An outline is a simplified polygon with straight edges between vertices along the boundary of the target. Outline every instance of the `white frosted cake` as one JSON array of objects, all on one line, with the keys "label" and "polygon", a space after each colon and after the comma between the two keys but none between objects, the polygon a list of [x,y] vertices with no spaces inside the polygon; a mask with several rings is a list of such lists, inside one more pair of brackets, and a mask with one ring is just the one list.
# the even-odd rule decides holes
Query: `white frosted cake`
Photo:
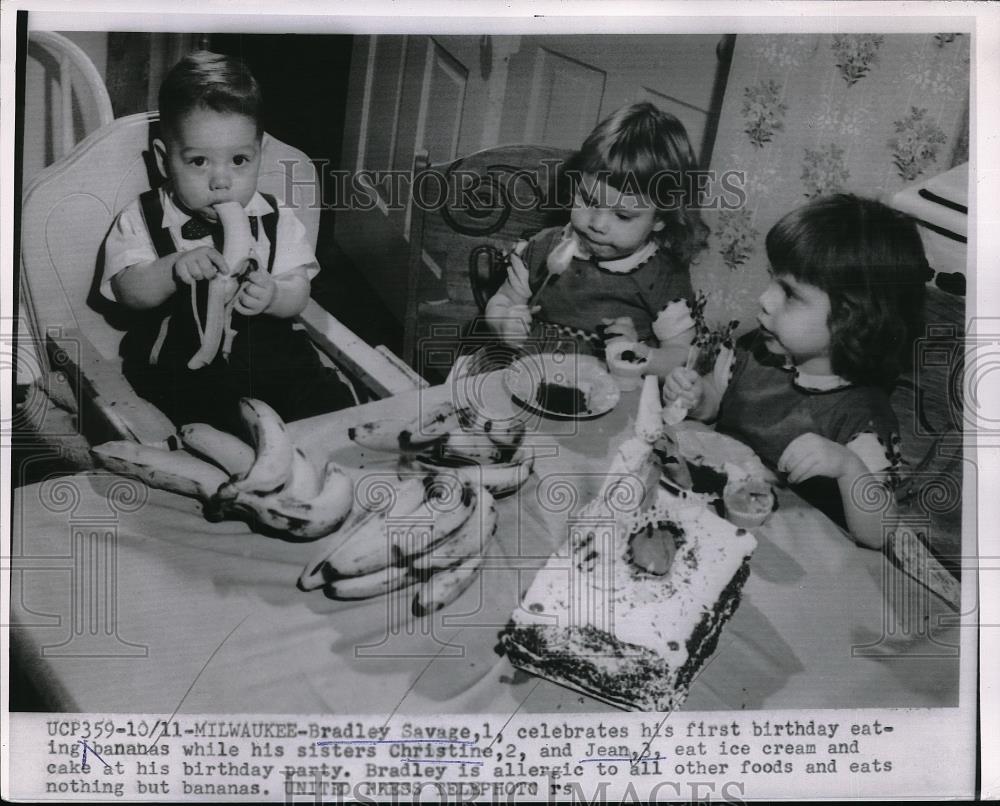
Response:
[{"label": "white frosted cake", "polygon": [[[702,495],[679,496],[658,487],[648,490],[651,447],[646,439],[631,438],[620,447],[602,491],[585,509],[569,520],[569,538],[539,572],[501,636],[501,647],[515,666],[623,708],[646,711],[672,711],[682,704],[695,677],[715,649],[723,626],[737,608],[756,541],[751,533],[726,521],[705,506]],[[634,551],[641,541],[661,541],[664,550],[659,557],[638,557]],[[648,495],[636,494],[636,485],[647,486]]]}]

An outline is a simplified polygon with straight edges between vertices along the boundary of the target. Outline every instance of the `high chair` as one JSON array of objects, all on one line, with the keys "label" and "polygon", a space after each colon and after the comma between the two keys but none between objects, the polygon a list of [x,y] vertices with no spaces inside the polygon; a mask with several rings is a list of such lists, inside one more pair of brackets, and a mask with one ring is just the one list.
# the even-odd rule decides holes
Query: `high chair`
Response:
[{"label": "high chair", "polygon": [[[87,134],[113,121],[114,115],[111,101],[100,72],[84,51],[70,39],[56,32],[33,30],[28,33],[27,73],[26,84],[39,95],[53,98],[40,114],[25,115],[26,139],[36,139],[36,159],[44,159],[39,168],[69,154],[75,144]],[[26,173],[36,166],[25,165]]]},{"label": "high chair", "polygon": [[[77,426],[91,444],[111,438],[128,438],[146,442],[159,442],[174,432],[174,426],[158,409],[137,395],[122,374],[119,347],[130,313],[100,296],[101,244],[116,214],[131,200],[160,180],[151,151],[159,120],[155,113],[143,113],[115,120],[86,138],[68,156],[39,173],[23,191],[20,255],[25,299],[21,300],[34,336],[43,344],[48,367],[42,367],[41,378],[57,377],[56,370],[69,380],[77,408]],[[424,385],[424,381],[384,348],[370,347],[312,300],[299,319],[319,350],[367,387],[378,398]],[[294,207],[315,248],[318,233],[321,197],[316,171],[304,153],[264,134],[259,189]]]}]

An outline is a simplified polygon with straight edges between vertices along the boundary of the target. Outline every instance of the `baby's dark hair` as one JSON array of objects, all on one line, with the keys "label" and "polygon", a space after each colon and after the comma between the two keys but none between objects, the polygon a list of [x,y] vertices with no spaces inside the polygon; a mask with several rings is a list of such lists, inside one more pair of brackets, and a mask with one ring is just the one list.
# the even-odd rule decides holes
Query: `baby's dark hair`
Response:
[{"label": "baby's dark hair", "polygon": [[162,83],[159,92],[159,110],[161,131],[165,139],[172,137],[181,118],[194,109],[210,109],[217,112],[245,115],[255,121],[258,138],[262,133],[262,96],[258,83],[243,61],[238,58],[202,50],[189,53],[170,69]]},{"label": "baby's dark hair", "polygon": [[658,234],[674,257],[685,266],[707,245],[708,229],[692,202],[694,190],[689,175],[698,167],[686,130],[676,117],[646,101],[619,109],[597,125],[567,166],[569,175],[578,179],[581,174],[592,174],[622,192],[643,194],[658,208],[657,214],[666,225]]},{"label": "baby's dark hair", "polygon": [[848,194],[838,194],[816,199],[784,216],[768,233],[765,247],[773,272],[816,286],[828,294],[830,301],[831,364],[834,373],[854,383],[891,386],[909,363],[912,345],[922,326],[925,285],[930,272],[915,220],[877,201]]}]

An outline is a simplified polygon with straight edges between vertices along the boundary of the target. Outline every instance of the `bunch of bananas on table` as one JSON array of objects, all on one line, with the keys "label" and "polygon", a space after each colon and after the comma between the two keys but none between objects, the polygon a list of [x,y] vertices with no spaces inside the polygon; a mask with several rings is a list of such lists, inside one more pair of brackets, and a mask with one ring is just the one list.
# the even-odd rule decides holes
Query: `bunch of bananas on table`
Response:
[{"label": "bunch of bananas on table", "polygon": [[481,484],[495,496],[507,495],[521,487],[531,474],[535,455],[524,442],[525,429],[522,422],[492,419],[469,408],[461,408],[448,401],[430,407],[412,420],[386,419],[365,423],[349,430],[349,438],[361,447],[383,452],[398,453],[401,475],[417,470],[432,472],[446,472],[460,479]]},{"label": "bunch of bananas on table", "polygon": [[305,591],[322,587],[329,598],[348,600],[367,599],[413,586],[412,613],[420,617],[444,607],[459,596],[476,578],[497,535],[498,518],[494,497],[485,487],[447,473],[435,475],[420,474],[404,478],[392,489],[390,504],[367,513],[343,533],[326,538],[299,578],[299,587]]},{"label": "bunch of bananas on table", "polygon": [[300,448],[294,445],[283,421],[267,403],[246,397],[240,401],[241,414],[253,444],[204,423],[183,425],[177,434],[181,449],[138,444],[130,441],[108,442],[91,449],[96,463],[114,472],[139,478],[151,486],[198,498],[209,521],[231,517],[246,519],[255,527],[299,540],[313,540],[338,530],[347,520],[353,505],[353,483],[346,470],[331,460],[318,469]]},{"label": "bunch of bananas on table", "polygon": [[[346,469],[331,460],[319,469],[292,440],[282,419],[263,401],[246,398],[239,403],[251,443],[201,422],[180,427],[174,445],[153,446],[127,441],[108,442],[91,449],[97,464],[115,473],[138,478],[150,486],[200,499],[208,520],[245,519],[255,530],[301,541],[324,539],[298,579],[301,590],[323,588],[327,596],[337,599],[365,599],[415,585],[412,610],[418,617],[433,612],[454,600],[474,581],[497,534],[497,513],[494,496],[482,478],[466,468],[401,468],[396,475],[361,476],[356,483]],[[496,489],[509,489],[516,477],[492,477]],[[425,418],[415,418],[410,427],[418,433]],[[366,489],[367,481],[379,490]]]}]

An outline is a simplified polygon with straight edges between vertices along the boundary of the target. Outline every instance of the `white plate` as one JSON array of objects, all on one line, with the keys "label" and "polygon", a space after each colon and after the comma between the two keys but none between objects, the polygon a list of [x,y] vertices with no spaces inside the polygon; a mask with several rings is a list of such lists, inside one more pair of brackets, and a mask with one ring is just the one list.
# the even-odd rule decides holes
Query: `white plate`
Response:
[{"label": "white plate", "polygon": [[[614,379],[595,357],[558,352],[524,356],[513,363],[504,373],[504,384],[516,402],[531,410],[556,418],[567,419],[589,419],[601,416],[614,408],[620,397],[620,391]],[[542,382],[567,386],[574,386],[580,389],[586,399],[586,410],[574,414],[547,409],[539,403],[537,394]]]},{"label": "white plate", "polygon": [[714,431],[679,427],[676,432],[679,451],[686,459],[694,464],[708,466],[720,469],[727,463],[741,465],[756,458],[755,452],[745,444],[731,437]]},{"label": "white plate", "polygon": [[772,483],[776,482],[777,478],[772,471],[765,466],[760,458],[749,446],[738,440],[727,435],[701,428],[687,428],[682,424],[676,428],[675,434],[679,453],[692,465],[705,466],[730,475],[735,466],[739,468],[745,477],[762,479]]}]

